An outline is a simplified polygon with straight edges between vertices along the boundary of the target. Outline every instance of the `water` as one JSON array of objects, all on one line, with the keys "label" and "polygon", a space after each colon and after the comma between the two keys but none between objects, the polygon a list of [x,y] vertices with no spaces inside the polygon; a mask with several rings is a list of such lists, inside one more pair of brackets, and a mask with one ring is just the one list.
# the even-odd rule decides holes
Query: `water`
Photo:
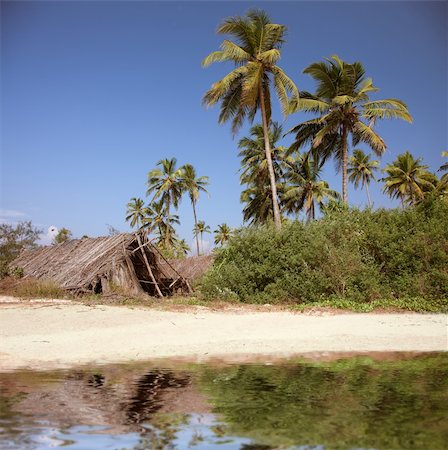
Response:
[{"label": "water", "polygon": [[7,450],[50,449],[61,447],[73,450],[117,449],[121,450],[174,449],[268,450],[276,448],[289,449],[412,449],[437,450],[448,449],[448,353],[432,353],[428,354],[394,354],[331,358],[327,360],[296,359],[270,365],[264,364],[206,365],[166,362],[79,368],[75,370],[47,372],[17,372],[0,374],[0,448]]}]

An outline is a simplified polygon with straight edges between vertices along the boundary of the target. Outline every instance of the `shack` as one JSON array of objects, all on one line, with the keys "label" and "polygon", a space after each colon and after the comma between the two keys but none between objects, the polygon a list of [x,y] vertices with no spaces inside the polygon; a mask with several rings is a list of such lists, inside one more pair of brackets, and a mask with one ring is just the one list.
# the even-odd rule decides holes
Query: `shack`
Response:
[{"label": "shack", "polygon": [[[191,285],[192,277],[184,276],[176,267],[177,262],[166,260],[144,234],[123,233],[116,235],[105,237],[74,239],[60,244],[24,251],[12,264],[23,269],[24,277],[50,280],[62,288],[75,294],[94,293],[109,293],[119,288],[120,292],[129,295],[136,295],[147,294],[160,297],[174,293],[192,293]],[[184,270],[189,267],[188,257],[182,264]]]}]

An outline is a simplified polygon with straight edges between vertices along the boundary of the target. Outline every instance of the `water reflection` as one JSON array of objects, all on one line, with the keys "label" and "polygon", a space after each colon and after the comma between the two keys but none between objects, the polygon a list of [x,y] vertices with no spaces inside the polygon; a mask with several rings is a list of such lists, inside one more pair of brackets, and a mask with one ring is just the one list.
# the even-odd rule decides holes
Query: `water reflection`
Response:
[{"label": "water reflection", "polygon": [[312,361],[289,361],[276,365],[202,365],[164,368],[141,364],[130,366],[112,366],[53,372],[21,372],[0,374],[0,449],[46,449],[62,446],[72,449],[199,449],[222,449],[267,450],[275,448],[316,449],[374,448],[379,449],[446,449],[448,440],[448,428],[446,418],[448,410],[448,354],[443,354],[409,355],[396,355],[390,360],[374,360],[364,357],[342,358],[332,362]]}]

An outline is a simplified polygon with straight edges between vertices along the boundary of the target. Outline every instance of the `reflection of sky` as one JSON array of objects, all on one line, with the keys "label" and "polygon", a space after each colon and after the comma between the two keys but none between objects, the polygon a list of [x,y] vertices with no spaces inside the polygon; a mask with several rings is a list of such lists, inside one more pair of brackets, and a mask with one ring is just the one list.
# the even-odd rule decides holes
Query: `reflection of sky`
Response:
[{"label": "reflection of sky", "polygon": [[[9,439],[3,440],[1,448],[5,450],[47,450],[62,447],[72,450],[129,449],[151,449],[152,438],[161,438],[160,430],[149,424],[142,424],[143,434],[135,433],[108,434],[108,428],[103,426],[74,426],[62,430],[43,422],[36,425],[22,424],[19,428],[15,428],[16,434]],[[171,445],[178,449],[194,448],[198,450],[207,449],[216,446],[223,450],[238,450],[242,445],[250,443],[251,439],[225,436],[226,437],[217,436],[213,428],[220,425],[213,414],[191,414],[188,419],[187,423],[176,427],[177,431]]]}]

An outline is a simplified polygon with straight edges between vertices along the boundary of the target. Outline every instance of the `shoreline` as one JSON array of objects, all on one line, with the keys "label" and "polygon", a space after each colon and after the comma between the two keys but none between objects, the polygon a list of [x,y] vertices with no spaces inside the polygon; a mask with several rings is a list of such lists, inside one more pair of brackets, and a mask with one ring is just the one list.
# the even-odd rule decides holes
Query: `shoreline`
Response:
[{"label": "shoreline", "polygon": [[246,360],[272,360],[307,354],[386,352],[425,352],[448,351],[447,325],[448,314],[388,313],[342,313],[334,314],[323,312],[314,315],[280,311],[211,311],[204,308],[190,308],[186,311],[165,311],[147,308],[97,305],[89,306],[69,301],[41,301],[2,302],[0,310],[0,371],[27,369],[41,370],[73,367],[88,364],[107,364],[170,358],[198,362],[215,359],[231,362]]}]

